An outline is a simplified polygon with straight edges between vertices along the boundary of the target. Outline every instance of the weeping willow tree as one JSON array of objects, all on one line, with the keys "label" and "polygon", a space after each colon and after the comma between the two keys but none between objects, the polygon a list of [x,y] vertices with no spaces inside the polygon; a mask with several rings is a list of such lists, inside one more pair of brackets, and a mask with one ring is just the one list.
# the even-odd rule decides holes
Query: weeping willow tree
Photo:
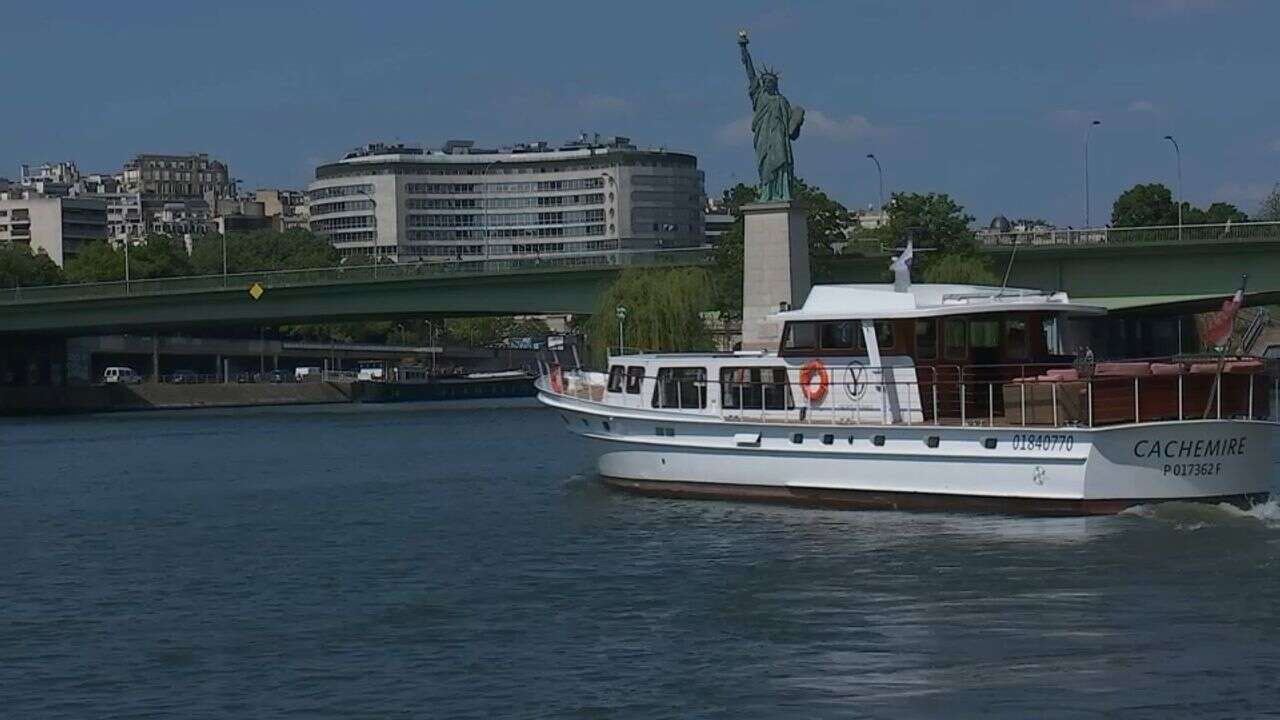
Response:
[{"label": "weeping willow tree", "polygon": [[603,364],[608,349],[619,345],[617,307],[626,308],[623,332],[626,347],[654,351],[685,351],[710,349],[712,345],[710,333],[701,315],[712,303],[711,281],[708,272],[701,268],[680,268],[664,270],[643,270],[633,269],[625,271],[606,293],[587,325],[592,357],[597,364]]}]

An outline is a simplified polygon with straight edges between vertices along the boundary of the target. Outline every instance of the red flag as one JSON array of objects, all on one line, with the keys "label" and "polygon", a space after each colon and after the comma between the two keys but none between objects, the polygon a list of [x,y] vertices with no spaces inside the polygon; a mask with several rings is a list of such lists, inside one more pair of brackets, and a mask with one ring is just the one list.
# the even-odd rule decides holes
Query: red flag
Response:
[{"label": "red flag", "polygon": [[1235,318],[1244,301],[1244,290],[1242,288],[1236,292],[1232,298],[1225,300],[1220,310],[1211,320],[1205,328],[1203,338],[1207,345],[1220,347],[1226,345],[1229,341],[1233,330]]}]

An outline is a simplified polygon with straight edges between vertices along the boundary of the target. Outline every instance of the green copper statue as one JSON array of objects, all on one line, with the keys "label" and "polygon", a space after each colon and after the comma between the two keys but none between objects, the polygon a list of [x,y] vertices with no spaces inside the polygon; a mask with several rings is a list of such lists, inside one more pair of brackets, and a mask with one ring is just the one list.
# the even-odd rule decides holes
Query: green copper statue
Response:
[{"label": "green copper statue", "polygon": [[766,66],[758,76],[747,47],[749,42],[746,31],[739,31],[738,42],[749,83],[749,93],[753,108],[752,128],[759,175],[759,200],[763,202],[791,200],[794,180],[794,162],[791,141],[798,138],[804,118],[804,108],[791,105],[778,89],[778,74]]}]

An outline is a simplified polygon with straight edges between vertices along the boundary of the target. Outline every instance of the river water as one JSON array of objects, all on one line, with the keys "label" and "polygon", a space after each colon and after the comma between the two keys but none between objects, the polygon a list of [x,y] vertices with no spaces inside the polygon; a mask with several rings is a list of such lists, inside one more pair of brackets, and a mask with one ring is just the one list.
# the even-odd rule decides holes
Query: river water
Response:
[{"label": "river water", "polygon": [[437,717],[441,718],[1104,717],[1249,717],[1280,713],[1280,510],[1270,504],[1248,513],[1196,506],[1150,508],[1111,518],[1053,519],[819,511],[732,503],[646,499],[609,490],[592,477],[583,447],[550,412],[534,409],[442,410],[419,404],[125,414],[0,422],[0,716],[18,718]]}]

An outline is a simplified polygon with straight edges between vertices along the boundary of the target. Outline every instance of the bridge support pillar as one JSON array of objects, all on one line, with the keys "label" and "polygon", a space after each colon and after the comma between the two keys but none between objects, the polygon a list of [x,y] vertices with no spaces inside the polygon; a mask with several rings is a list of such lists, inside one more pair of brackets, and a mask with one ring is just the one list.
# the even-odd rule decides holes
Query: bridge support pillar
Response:
[{"label": "bridge support pillar", "polygon": [[160,354],[159,349],[160,343],[158,333],[153,332],[152,337],[152,365],[151,382],[157,385],[160,381]]}]

